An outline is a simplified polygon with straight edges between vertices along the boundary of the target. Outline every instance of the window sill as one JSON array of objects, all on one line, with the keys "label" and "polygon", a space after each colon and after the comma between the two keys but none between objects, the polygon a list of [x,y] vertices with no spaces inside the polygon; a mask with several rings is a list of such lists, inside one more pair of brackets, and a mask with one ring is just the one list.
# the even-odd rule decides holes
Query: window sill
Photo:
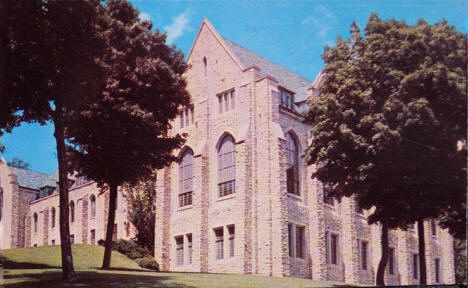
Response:
[{"label": "window sill", "polygon": [[182,211],[190,209],[194,208],[193,207],[193,205],[186,205],[188,206],[178,207],[177,211]]},{"label": "window sill", "polygon": [[236,197],[235,193],[227,195],[226,196],[218,197],[219,198],[215,201],[218,202],[226,200],[232,199]]},{"label": "window sill", "polygon": [[299,195],[293,193],[289,193],[288,191],[288,197],[290,197],[298,200],[302,202],[302,197]]},{"label": "window sill", "polygon": [[336,206],[335,205],[331,205],[326,203],[323,203],[325,208],[331,209],[332,210],[336,210]]}]

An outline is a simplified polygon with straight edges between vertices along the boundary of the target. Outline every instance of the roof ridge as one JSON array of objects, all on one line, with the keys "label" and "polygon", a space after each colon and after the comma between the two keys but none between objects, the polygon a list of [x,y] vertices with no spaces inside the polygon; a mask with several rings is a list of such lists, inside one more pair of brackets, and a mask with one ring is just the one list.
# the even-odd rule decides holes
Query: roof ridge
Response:
[{"label": "roof ridge", "polygon": [[229,42],[251,53],[258,57],[263,59],[277,66],[282,69],[288,71],[286,72],[292,73],[306,81],[313,83],[313,81],[287,68],[286,68],[279,64],[262,56],[243,46],[231,40],[224,37],[222,37],[224,40]]}]

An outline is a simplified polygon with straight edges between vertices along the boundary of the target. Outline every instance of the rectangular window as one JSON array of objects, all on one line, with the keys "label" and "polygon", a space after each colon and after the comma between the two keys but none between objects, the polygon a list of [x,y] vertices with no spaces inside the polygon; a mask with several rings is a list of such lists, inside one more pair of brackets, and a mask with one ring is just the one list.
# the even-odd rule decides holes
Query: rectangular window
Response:
[{"label": "rectangular window", "polygon": [[218,184],[219,192],[219,197],[221,197],[229,195],[234,193],[235,189],[235,180],[230,180],[232,181],[229,181]]},{"label": "rectangular window", "polygon": [[294,94],[281,88],[279,88],[280,97],[280,105],[284,108],[286,109],[294,112],[295,108],[294,110],[295,103],[294,105]]},{"label": "rectangular window", "polygon": [[366,241],[359,240],[359,246],[360,264],[360,268],[363,270],[367,270],[368,249],[368,242]]},{"label": "rectangular window", "polygon": [[91,245],[95,245],[95,229],[91,229],[93,230],[90,230],[90,243]]},{"label": "rectangular window", "polygon": [[441,282],[440,279],[440,273],[441,269],[440,268],[440,260],[441,259],[437,258],[435,260],[435,281],[436,283],[440,283]]},{"label": "rectangular window", "polygon": [[328,205],[333,206],[335,205],[334,197],[329,196],[330,191],[330,187],[327,185],[323,185],[323,202]]},{"label": "rectangular window", "polygon": [[235,245],[234,247],[235,241],[235,227],[233,224],[232,226],[228,226],[229,240],[229,257],[234,257],[234,253]]},{"label": "rectangular window", "polygon": [[180,113],[180,128],[184,128],[184,111],[182,110],[178,113]]},{"label": "rectangular window", "polygon": [[435,219],[431,219],[430,221],[432,233],[433,236],[436,236],[437,234],[437,225]]},{"label": "rectangular window", "polygon": [[190,109],[191,117],[191,123],[193,126],[194,122],[194,108],[193,105]]},{"label": "rectangular window", "polygon": [[188,122],[190,121],[189,114],[189,110],[187,109],[185,109],[185,114],[186,124],[185,122],[186,126],[189,126],[190,123]]},{"label": "rectangular window", "polygon": [[330,260],[331,264],[339,265],[338,264],[338,247],[339,243],[338,235],[336,234],[331,233],[330,235],[331,241],[330,245],[331,251]]},{"label": "rectangular window", "polygon": [[305,236],[305,227],[296,226],[296,257],[304,259],[304,250]]},{"label": "rectangular window", "polygon": [[219,109],[219,114],[223,113],[223,97],[222,95],[218,95]]},{"label": "rectangular window", "polygon": [[188,256],[187,254],[188,260],[188,264],[192,264],[192,234],[187,234],[187,247],[188,251],[187,252]]},{"label": "rectangular window", "polygon": [[223,227],[218,228],[214,229],[215,237],[215,246],[216,252],[215,250],[216,255],[216,259],[223,259],[224,255],[224,241],[223,236],[224,238],[223,231]]},{"label": "rectangular window", "polygon": [[236,90],[232,89],[231,90],[224,92],[221,93],[217,95],[218,99],[219,107],[219,114],[235,109],[235,91]]},{"label": "rectangular window", "polygon": [[395,261],[394,259],[395,257],[395,249],[393,248],[389,248],[388,265],[388,272],[390,275],[394,275],[395,273],[394,265]]},{"label": "rectangular window", "polygon": [[325,233],[325,239],[326,255],[326,263],[329,264],[330,264],[330,247],[331,249],[330,244],[329,233],[327,230]]},{"label": "rectangular window", "polygon": [[183,207],[185,206],[192,205],[192,192],[187,192],[185,193],[179,194],[179,207]]},{"label": "rectangular window", "polygon": [[178,266],[182,266],[184,263],[184,245],[183,236],[177,236],[179,237],[175,237],[176,247],[176,265]]},{"label": "rectangular window", "polygon": [[288,226],[288,236],[289,252],[289,256],[292,257],[293,257],[294,253],[293,252],[293,240],[292,235],[293,231],[293,224],[289,223]]},{"label": "rectangular window", "polygon": [[413,253],[413,277],[414,279],[418,279],[419,277],[419,255],[417,253]]},{"label": "rectangular window", "polygon": [[230,93],[231,99],[231,109],[235,109],[235,92],[233,89]]},{"label": "rectangular window", "polygon": [[70,243],[73,244],[74,244],[74,234],[71,234],[70,237]]},{"label": "rectangular window", "polygon": [[116,241],[118,236],[117,234],[118,230],[117,227],[118,229],[116,222],[113,227],[113,231],[112,238],[113,241]]},{"label": "rectangular window", "polygon": [[51,240],[51,245],[55,245],[56,241],[55,243],[55,240]]}]

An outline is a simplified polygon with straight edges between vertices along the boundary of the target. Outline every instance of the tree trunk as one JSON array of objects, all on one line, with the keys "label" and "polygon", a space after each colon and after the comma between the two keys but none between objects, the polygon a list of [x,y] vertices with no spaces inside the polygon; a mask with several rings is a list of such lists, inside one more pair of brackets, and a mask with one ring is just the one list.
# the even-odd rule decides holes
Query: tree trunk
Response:
[{"label": "tree trunk", "polygon": [[117,191],[117,184],[109,184],[110,191],[108,219],[107,226],[105,244],[105,249],[103,262],[102,269],[106,270],[110,270],[110,265],[112,248],[113,240],[112,238],[114,230],[115,216],[116,205]]},{"label": "tree trunk", "polygon": [[381,252],[382,252],[380,261],[378,267],[377,271],[376,282],[377,286],[385,286],[384,277],[385,273],[385,269],[388,261],[389,248],[388,237],[388,224],[385,222],[382,223],[381,244]]},{"label": "tree trunk", "polygon": [[420,284],[422,285],[426,285],[427,283],[426,259],[425,256],[425,247],[424,226],[424,222],[423,220],[419,220],[417,221],[418,225],[417,224],[418,228],[419,249],[420,279]]},{"label": "tree trunk", "polygon": [[54,119],[55,130],[54,135],[56,139],[58,164],[59,176],[59,192],[60,214],[59,220],[60,226],[61,255],[62,265],[62,277],[65,282],[75,282],[78,278],[74,269],[70,239],[69,220],[69,216],[68,173],[65,147],[64,126],[60,119]]}]

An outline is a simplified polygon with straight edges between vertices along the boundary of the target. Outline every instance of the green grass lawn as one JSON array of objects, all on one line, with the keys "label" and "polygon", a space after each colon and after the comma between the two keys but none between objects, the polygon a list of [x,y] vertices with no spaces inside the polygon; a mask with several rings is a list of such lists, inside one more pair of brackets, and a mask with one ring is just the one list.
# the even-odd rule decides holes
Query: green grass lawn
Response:
[{"label": "green grass lawn", "polygon": [[75,267],[81,280],[72,284],[66,284],[61,282],[60,257],[60,246],[39,247],[5,250],[0,252],[4,261],[4,281],[5,287],[102,287],[116,288],[125,287],[166,287],[171,288],[194,287],[266,287],[326,287],[341,286],[346,284],[337,282],[319,282],[306,279],[265,277],[252,275],[184,273],[165,273],[155,272],[139,268],[137,264],[123,255],[113,251],[111,265],[114,269],[110,271],[99,270],[104,252],[104,247],[78,244],[72,246]]}]

